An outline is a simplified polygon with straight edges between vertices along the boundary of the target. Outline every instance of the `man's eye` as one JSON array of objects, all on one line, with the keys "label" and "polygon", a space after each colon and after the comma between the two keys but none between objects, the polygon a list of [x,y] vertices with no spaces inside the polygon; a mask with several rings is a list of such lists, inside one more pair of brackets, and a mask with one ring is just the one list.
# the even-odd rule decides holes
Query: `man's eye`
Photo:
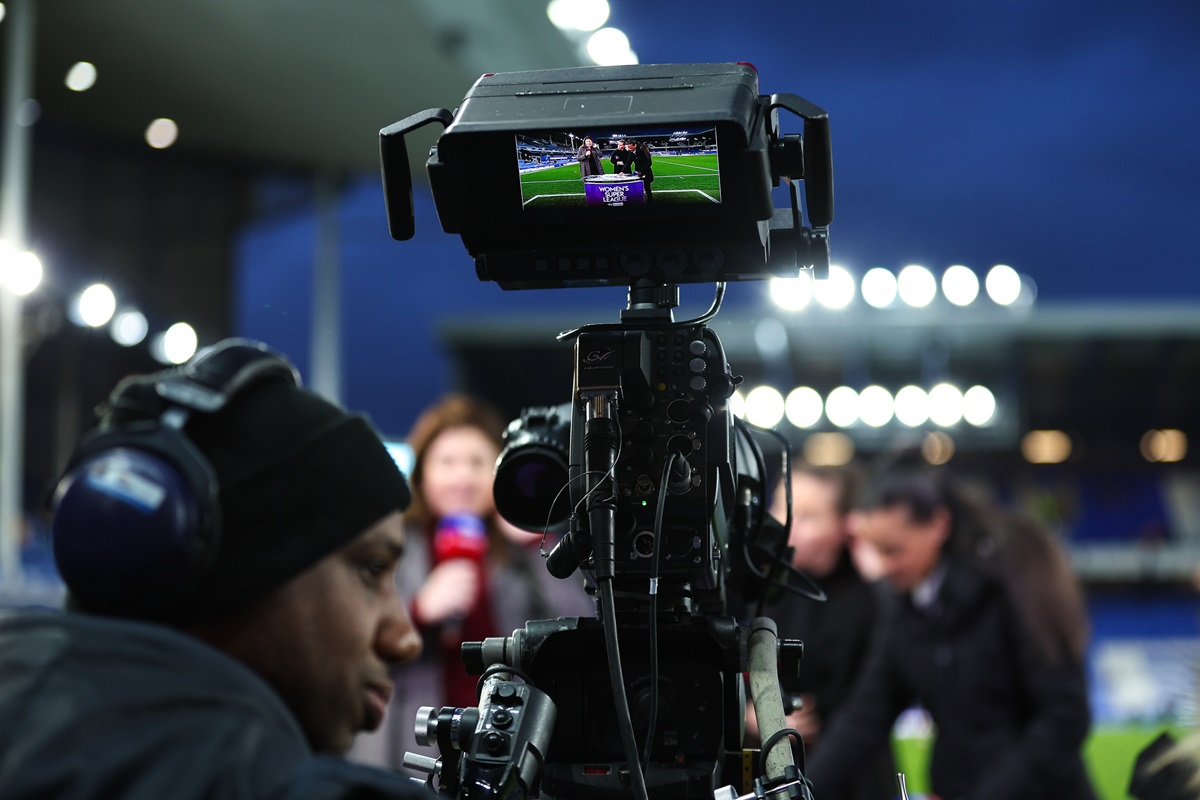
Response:
[{"label": "man's eye", "polygon": [[364,579],[371,585],[377,585],[387,573],[389,568],[388,562],[380,561],[371,561],[364,564],[361,568],[361,572]]}]

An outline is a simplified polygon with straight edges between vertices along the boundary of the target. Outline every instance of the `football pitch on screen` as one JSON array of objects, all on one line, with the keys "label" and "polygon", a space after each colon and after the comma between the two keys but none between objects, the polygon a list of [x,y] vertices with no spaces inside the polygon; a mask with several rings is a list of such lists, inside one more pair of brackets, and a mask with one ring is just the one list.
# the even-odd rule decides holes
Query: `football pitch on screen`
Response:
[{"label": "football pitch on screen", "polygon": [[[655,203],[719,203],[721,199],[716,154],[680,156],[654,156],[652,170],[654,180],[650,185]],[[521,179],[523,205],[527,208],[577,206],[585,206],[584,186],[577,161],[564,166],[523,173]],[[613,172],[612,164],[605,159],[604,165],[607,174]]]}]

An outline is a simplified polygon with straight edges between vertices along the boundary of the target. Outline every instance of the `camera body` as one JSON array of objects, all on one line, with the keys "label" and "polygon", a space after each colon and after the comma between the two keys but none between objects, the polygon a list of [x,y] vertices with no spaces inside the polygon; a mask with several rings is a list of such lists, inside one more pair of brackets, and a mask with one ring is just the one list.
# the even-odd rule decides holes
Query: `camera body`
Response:
[{"label": "camera body", "polygon": [[[725,282],[827,272],[833,196],[828,116],[795,94],[759,95],[755,68],[741,63],[579,68],[483,75],[454,112],[431,108],[381,130],[380,143],[389,226],[394,239],[411,239],[415,229],[405,134],[434,121],[445,127],[426,164],[443,230],[460,235],[480,278],[510,290],[627,285],[630,299],[619,323],[590,325],[559,335],[574,340],[574,382],[568,403],[527,409],[510,425],[494,483],[497,510],[511,522],[533,532],[565,532],[548,559],[548,571],[562,579],[582,568],[595,591],[599,619],[534,620],[510,636],[462,645],[470,671],[487,675],[519,674],[551,699],[557,722],[535,726],[537,737],[514,738],[494,726],[494,700],[484,691],[475,732],[462,736],[459,710],[441,709],[446,744],[461,753],[440,766],[442,792],[462,797],[546,795],[563,797],[649,796],[691,799],[730,783],[745,787],[742,748],[747,664],[757,661],[776,684],[758,718],[784,727],[776,664],[798,665],[799,644],[778,645],[770,620],[755,620],[755,636],[740,624],[785,560],[787,530],[767,514],[769,432],[755,431],[732,415],[727,404],[737,384],[717,336],[705,324],[719,309]],[[679,283],[716,282],[718,296],[707,316],[676,322]],[[503,791],[482,774],[507,752],[525,771]],[[761,777],[782,780],[791,755],[776,747]],[[803,136],[780,132],[780,108],[804,118]],[[470,755],[478,737],[505,745],[486,759]],[[771,190],[784,182],[790,191],[790,208],[775,209]],[[617,140],[635,145],[632,156],[611,159]],[[500,718],[514,714],[510,698]],[[533,762],[542,781],[527,775]]]}]

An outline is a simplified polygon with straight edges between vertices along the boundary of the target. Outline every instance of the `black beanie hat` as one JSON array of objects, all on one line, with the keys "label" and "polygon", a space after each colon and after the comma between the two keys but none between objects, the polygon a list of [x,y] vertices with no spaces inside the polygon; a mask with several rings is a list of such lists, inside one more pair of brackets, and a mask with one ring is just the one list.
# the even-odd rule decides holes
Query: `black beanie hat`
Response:
[{"label": "black beanie hat", "polygon": [[[354,539],[392,512],[405,510],[411,500],[407,484],[374,428],[362,415],[354,415],[282,377],[263,378],[236,393],[222,410],[212,414],[194,414],[183,428],[187,438],[209,463],[218,481],[218,501],[221,535],[215,559],[181,605],[160,609],[145,608],[134,615],[174,624],[188,624],[229,615],[249,606]],[[124,380],[111,394],[100,427],[119,427],[157,416],[167,408],[154,387],[173,372],[168,371]],[[79,608],[105,613],[104,607],[92,608],[85,597],[77,597]]]},{"label": "black beanie hat", "polygon": [[392,512],[405,510],[411,498],[405,480],[376,432],[365,417],[348,413],[314,393],[281,380],[269,380],[234,398],[228,409],[214,416],[194,418],[185,432],[212,465],[219,481],[222,539],[217,558],[198,594],[195,616],[218,616],[241,608],[262,597],[354,539]]}]

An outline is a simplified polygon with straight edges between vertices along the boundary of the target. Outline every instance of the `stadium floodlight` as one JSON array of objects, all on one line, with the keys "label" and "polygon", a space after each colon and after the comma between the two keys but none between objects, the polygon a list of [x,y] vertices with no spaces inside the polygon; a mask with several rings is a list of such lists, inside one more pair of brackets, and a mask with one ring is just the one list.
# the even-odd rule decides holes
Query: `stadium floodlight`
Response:
[{"label": "stadium floodlight", "polygon": [[745,419],[746,415],[746,398],[740,389],[735,391],[730,397],[728,403],[729,412],[734,416],[738,418]]},{"label": "stadium floodlight", "polygon": [[148,332],[148,322],[146,318],[141,312],[134,310],[128,310],[116,314],[109,327],[110,336],[119,346],[130,347],[138,344],[144,340]]},{"label": "stadium floodlight", "polygon": [[159,118],[152,121],[147,127],[145,133],[145,140],[152,148],[159,149],[167,148],[174,144],[178,137],[179,131],[177,123],[168,118]]},{"label": "stadium floodlight", "polygon": [[978,427],[988,424],[994,417],[996,409],[996,401],[994,395],[987,387],[977,385],[969,388],[963,398],[963,417],[970,424]]},{"label": "stadium floodlight", "polygon": [[1029,462],[1035,464],[1059,464],[1070,458],[1073,449],[1071,439],[1068,434],[1060,430],[1031,430],[1022,437],[1020,447],[1023,457]]},{"label": "stadium floodlight", "polygon": [[861,292],[864,299],[869,305],[875,308],[884,308],[892,304],[897,295],[897,281],[895,276],[891,271],[881,267],[871,268],[865,275],[861,283]]},{"label": "stadium floodlight", "polygon": [[1179,462],[1185,458],[1187,453],[1187,437],[1183,431],[1176,429],[1161,429],[1148,431],[1141,439],[1140,448],[1143,457],[1149,462],[1170,463]]},{"label": "stadium floodlight", "polygon": [[892,420],[894,413],[894,401],[892,396],[883,386],[873,385],[864,389],[859,395],[859,415],[863,423],[871,427],[880,428]]},{"label": "stadium floodlight", "polygon": [[817,301],[828,309],[839,310],[846,308],[853,300],[856,289],[854,278],[846,269],[837,265],[830,265],[827,279],[816,281],[813,288]]},{"label": "stadium floodlight", "polygon": [[926,461],[932,465],[939,466],[948,462],[953,456],[955,452],[954,440],[944,431],[930,431],[925,436],[921,445],[921,452]]},{"label": "stadium floodlight", "polygon": [[751,423],[763,428],[774,428],[782,419],[785,412],[785,401],[780,392],[771,386],[759,386],[752,390],[746,397],[745,406],[746,419]]},{"label": "stadium floodlight", "polygon": [[72,321],[84,326],[96,328],[105,325],[111,320],[116,309],[116,298],[111,288],[101,282],[89,286],[78,295],[73,303],[74,307],[69,315]]},{"label": "stadium floodlight", "polygon": [[180,322],[174,324],[166,331],[156,336],[151,345],[151,353],[154,358],[162,363],[171,364],[181,364],[188,360],[197,350],[198,338],[194,329],[186,323]]},{"label": "stadium floodlight", "polygon": [[924,389],[913,385],[908,385],[899,390],[895,396],[894,409],[896,418],[903,424],[910,427],[918,427],[925,424],[929,419],[929,412],[930,408],[928,396]]},{"label": "stadium floodlight", "polygon": [[943,274],[941,283],[943,295],[955,306],[964,307],[970,305],[978,296],[980,287],[978,278],[972,269],[962,265],[952,265]]},{"label": "stadium floodlight", "polygon": [[0,289],[5,289],[20,297],[30,295],[41,283],[44,272],[41,262],[37,255],[29,251],[14,252],[7,243],[0,242]]},{"label": "stadium floodlight", "polygon": [[919,265],[908,265],[902,269],[897,279],[899,296],[907,305],[917,308],[927,307],[933,300],[937,292],[937,282],[932,273],[924,267]]},{"label": "stadium floodlight", "polygon": [[610,7],[607,0],[551,0],[547,7],[547,15],[553,24],[561,30],[592,31],[599,29],[609,19]]},{"label": "stadium floodlight", "polygon": [[957,425],[963,419],[963,394],[958,388],[948,383],[943,383],[935,386],[929,391],[929,419],[939,426],[946,427]]},{"label": "stadium floodlight", "polygon": [[993,267],[988,273],[985,280],[986,291],[993,302],[1003,306],[1009,306],[1016,302],[1021,293],[1021,277],[1011,266],[1001,264]]},{"label": "stadium floodlight", "polygon": [[814,294],[813,279],[808,271],[804,271],[796,278],[770,278],[768,289],[773,302],[783,310],[792,311],[800,311],[807,307],[812,301]]},{"label": "stadium floodlight", "polygon": [[628,37],[624,32],[616,28],[602,28],[594,33],[588,38],[585,48],[588,55],[595,63],[601,66],[609,66],[632,65],[638,63],[637,55],[632,51]]},{"label": "stadium floodlight", "polygon": [[854,425],[859,419],[859,396],[855,390],[847,386],[841,386],[834,389],[826,399],[825,408],[826,417],[836,426],[844,428]]},{"label": "stadium floodlight", "polygon": [[778,318],[771,316],[760,319],[754,326],[754,340],[757,348],[764,359],[771,359],[780,357],[786,354],[788,347],[788,336],[786,328]]},{"label": "stadium floodlight", "polygon": [[814,466],[828,466],[835,467],[847,465],[853,458],[855,453],[854,441],[847,435],[840,432],[824,432],[811,434],[805,441],[803,448],[803,456],[806,462]]},{"label": "stadium floodlight", "polygon": [[65,79],[65,85],[73,91],[80,92],[90,89],[95,84],[97,77],[97,71],[94,65],[85,61],[75,63],[69,70]]},{"label": "stadium floodlight", "polygon": [[810,387],[804,386],[796,388],[789,393],[785,401],[785,413],[789,421],[798,428],[811,428],[819,422],[823,413],[823,401],[819,393]]},{"label": "stadium floodlight", "polygon": [[1032,277],[1021,272],[1018,277],[1020,281],[1020,289],[1017,297],[1012,306],[1014,309],[1025,310],[1030,308],[1035,304],[1037,293],[1037,286]]}]

